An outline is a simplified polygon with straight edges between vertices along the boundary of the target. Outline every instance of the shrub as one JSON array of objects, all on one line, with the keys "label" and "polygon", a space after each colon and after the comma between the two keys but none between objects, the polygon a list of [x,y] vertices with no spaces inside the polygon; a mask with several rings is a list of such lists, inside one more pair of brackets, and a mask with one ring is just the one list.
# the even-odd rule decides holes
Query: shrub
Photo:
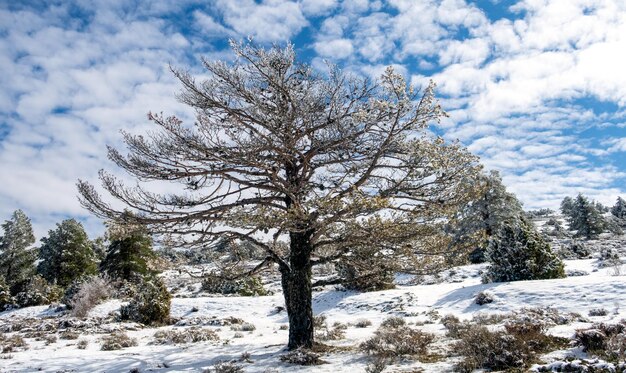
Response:
[{"label": "shrub", "polygon": [[476,296],[474,302],[478,305],[482,305],[491,303],[495,300],[492,294],[488,292],[486,292],[480,291]]},{"label": "shrub", "polygon": [[569,245],[568,249],[574,256],[576,258],[580,259],[585,258],[591,255],[591,250],[587,248],[585,244],[582,242],[575,240]]},{"label": "shrub", "polygon": [[105,351],[116,350],[133,346],[137,346],[137,340],[129,337],[126,333],[122,332],[115,332],[107,336],[102,337],[101,350]]},{"label": "shrub", "polygon": [[86,349],[86,348],[88,345],[89,341],[86,339],[82,339],[77,342],[77,348],[80,349]]},{"label": "shrub", "polygon": [[67,330],[65,331],[60,333],[59,338],[65,340],[73,340],[78,339],[80,335],[79,333],[74,331]]},{"label": "shrub", "polygon": [[162,280],[156,277],[145,278],[139,287],[137,295],[131,301],[128,305],[125,305],[120,308],[120,316],[122,320],[130,320],[142,323],[147,325],[154,324],[164,324],[169,320],[169,316],[171,303],[171,296]]},{"label": "shrub", "polygon": [[231,325],[231,330],[236,331],[243,331],[250,332],[256,330],[256,326],[254,324],[246,322],[243,322],[245,323]]},{"label": "shrub", "polygon": [[224,362],[219,362],[213,366],[212,370],[204,371],[207,373],[243,373],[244,371],[243,367],[240,365],[234,362],[226,362],[222,361]]},{"label": "shrub", "polygon": [[391,316],[387,318],[381,323],[381,327],[391,328],[395,328],[406,325],[406,321],[401,317],[395,316]]},{"label": "shrub", "polygon": [[22,351],[27,349],[28,345],[22,336],[16,334],[11,336],[7,336],[1,333],[0,338],[0,346],[2,350],[2,353],[8,353],[21,350]]},{"label": "shrub", "polygon": [[320,365],[326,363],[321,359],[320,355],[314,352],[307,349],[295,349],[280,357],[280,361],[286,362],[287,363],[300,365],[305,366]]},{"label": "shrub", "polygon": [[487,369],[498,370],[514,368],[521,368],[533,361],[536,356],[527,347],[524,343],[511,335],[501,331],[493,332],[483,326],[472,325],[460,335],[461,340],[454,345],[454,349],[463,357],[463,361],[458,364],[457,370],[461,372],[472,372],[473,370],[482,368]]},{"label": "shrub", "polygon": [[324,341],[335,340],[339,340],[345,338],[345,331],[346,327],[342,323],[331,328],[328,328],[325,324],[325,326],[316,330],[315,336],[316,340]]},{"label": "shrub", "polygon": [[374,336],[360,345],[360,349],[364,352],[370,355],[374,355],[380,357],[388,357],[392,358],[404,355],[425,355],[428,345],[434,341],[434,335],[404,326],[392,327],[383,327],[374,332]]},{"label": "shrub", "polygon": [[500,282],[526,280],[548,279],[565,277],[564,266],[562,262],[552,251],[550,247],[534,229],[529,222],[522,222],[514,226],[505,224],[494,238],[490,240],[487,252],[487,257],[490,264],[483,278],[483,282]]},{"label": "shrub", "polygon": [[25,307],[49,304],[58,301],[62,295],[62,289],[58,286],[49,284],[45,279],[38,275],[35,275],[30,279],[28,283],[24,288],[25,290],[16,294],[15,301],[20,307]]},{"label": "shrub", "polygon": [[626,356],[626,320],[623,320],[615,324],[604,324],[606,323],[593,324],[591,328],[579,330],[577,330],[574,336],[574,344],[582,347],[584,351],[606,358],[613,360],[623,360]]},{"label": "shrub", "polygon": [[69,305],[71,309],[71,315],[75,317],[85,317],[91,309],[104,300],[108,299],[112,295],[113,290],[107,277],[94,276],[86,280],[78,287],[78,291],[74,294],[69,302]]},{"label": "shrub", "polygon": [[357,328],[364,328],[368,327],[372,325],[372,323],[370,320],[366,319],[360,319],[356,321],[355,326]]},{"label": "shrub", "polygon": [[455,350],[463,357],[463,361],[456,368],[462,372],[470,372],[476,369],[505,370],[515,368],[521,369],[526,368],[535,361],[538,354],[546,352],[556,347],[562,348],[566,343],[564,339],[549,336],[545,334],[545,325],[539,322],[533,322],[514,320],[505,325],[505,331],[491,331],[486,327],[478,325],[469,325],[459,333],[460,339],[454,346]]},{"label": "shrub", "polygon": [[253,276],[235,280],[227,279],[216,274],[212,273],[204,277],[201,285],[203,290],[210,293],[227,295],[230,294],[237,294],[243,296],[264,296],[270,293],[264,288],[260,279]]},{"label": "shrub", "polygon": [[464,332],[469,328],[469,323],[465,322],[461,322],[456,316],[449,314],[441,317],[441,324],[445,327],[447,331],[447,335],[451,338],[459,338],[462,334]]},{"label": "shrub", "polygon": [[219,336],[213,330],[197,327],[185,328],[187,329],[177,330],[173,329],[169,330],[163,330],[157,331],[154,335],[154,339],[153,344],[177,344],[194,343],[202,341],[214,341],[219,340]]},{"label": "shrub", "polygon": [[326,326],[326,316],[324,315],[316,315],[314,316],[313,317],[313,325],[314,329],[317,328],[322,328]]},{"label": "shrub", "polygon": [[595,309],[591,309],[589,312],[589,316],[604,316],[608,315],[608,311],[606,309],[602,308],[597,308]]}]

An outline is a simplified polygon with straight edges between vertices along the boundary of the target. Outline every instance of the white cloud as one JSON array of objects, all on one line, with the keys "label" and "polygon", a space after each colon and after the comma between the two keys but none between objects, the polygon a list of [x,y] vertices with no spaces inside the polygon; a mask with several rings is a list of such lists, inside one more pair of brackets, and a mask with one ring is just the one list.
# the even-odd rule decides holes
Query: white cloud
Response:
[{"label": "white cloud", "polygon": [[260,42],[270,42],[272,41],[283,42],[287,41],[294,36],[303,28],[308,25],[308,22],[302,13],[299,4],[291,1],[283,0],[265,0],[260,3],[258,3],[253,0],[218,0],[215,7],[223,14],[224,22],[231,27],[238,33],[243,36],[251,36]]},{"label": "white cloud", "polygon": [[316,53],[323,57],[328,57],[336,59],[342,59],[351,56],[353,52],[353,48],[351,40],[347,39],[336,39],[332,40],[327,40],[316,42],[314,46]]}]

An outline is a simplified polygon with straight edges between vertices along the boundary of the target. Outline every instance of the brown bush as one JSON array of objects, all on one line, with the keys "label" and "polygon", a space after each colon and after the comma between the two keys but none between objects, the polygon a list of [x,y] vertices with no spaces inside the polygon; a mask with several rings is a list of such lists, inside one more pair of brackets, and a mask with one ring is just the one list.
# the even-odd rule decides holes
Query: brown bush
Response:
[{"label": "brown bush", "polygon": [[154,335],[154,340],[150,343],[155,344],[177,344],[194,343],[202,341],[214,341],[219,340],[219,337],[215,331],[208,329],[196,327],[192,327],[179,330],[174,329],[157,331]]},{"label": "brown bush", "polygon": [[111,334],[102,338],[101,350],[105,351],[116,350],[133,346],[137,346],[137,340],[129,337],[126,333],[122,332],[115,332]]},{"label": "brown bush", "polygon": [[434,335],[405,326],[393,327],[383,327],[374,332],[374,336],[360,345],[360,349],[364,352],[370,355],[374,355],[378,357],[396,357],[404,355],[422,355],[426,354],[427,348],[434,340]]}]

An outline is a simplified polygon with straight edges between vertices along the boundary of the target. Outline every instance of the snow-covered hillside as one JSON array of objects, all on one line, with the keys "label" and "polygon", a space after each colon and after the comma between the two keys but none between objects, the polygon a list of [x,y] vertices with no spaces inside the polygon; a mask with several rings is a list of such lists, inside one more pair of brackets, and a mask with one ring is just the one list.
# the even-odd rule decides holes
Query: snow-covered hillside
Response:
[{"label": "snow-covered hillside", "polygon": [[[452,314],[463,320],[482,318],[487,320],[489,315],[536,314],[527,310],[532,308],[568,316],[565,322],[549,324],[549,334],[570,338],[577,329],[588,327],[594,322],[615,322],[626,317],[626,272],[614,267],[603,267],[597,256],[592,258],[566,261],[566,270],[576,276],[553,280],[482,284],[479,277],[485,265],[469,265],[445,271],[435,280],[425,281],[432,284],[409,285],[417,280],[408,276],[399,276],[397,289],[367,293],[359,293],[328,288],[314,293],[314,313],[325,316],[326,326],[346,324],[344,338],[323,342],[334,347],[320,354],[325,364],[314,366],[293,365],[281,361],[287,339],[287,321],[282,294],[258,297],[215,297],[187,295],[173,298],[171,315],[176,324],[158,328],[149,328],[133,323],[117,323],[107,315],[119,309],[120,301],[113,300],[97,306],[86,320],[71,319],[62,312],[46,306],[32,307],[3,312],[0,316],[0,326],[5,339],[15,335],[23,336],[27,346],[2,354],[1,371],[92,372],[126,372],[130,371],[179,372],[210,371],[219,361],[235,361],[246,372],[363,372],[371,359],[357,349],[359,344],[371,337],[378,326],[389,316],[401,316],[412,326],[437,335],[436,341],[428,348],[435,358],[427,362],[405,359],[393,362],[385,371],[411,371],[440,372],[451,371],[459,358],[449,352],[451,340],[441,322],[441,316]],[[165,330],[190,330],[199,326],[216,333],[220,339],[180,344],[155,344],[155,333]],[[128,336],[137,340],[136,346],[110,351],[101,351],[102,338],[117,330],[125,330]],[[577,347],[566,347],[542,357],[545,363],[587,356]],[[493,302],[481,306],[474,302],[478,292],[485,292],[493,298]],[[590,310],[606,310],[604,316],[589,316]],[[65,339],[69,331],[78,333],[77,339]],[[178,273],[170,272],[165,277],[176,278]]]}]

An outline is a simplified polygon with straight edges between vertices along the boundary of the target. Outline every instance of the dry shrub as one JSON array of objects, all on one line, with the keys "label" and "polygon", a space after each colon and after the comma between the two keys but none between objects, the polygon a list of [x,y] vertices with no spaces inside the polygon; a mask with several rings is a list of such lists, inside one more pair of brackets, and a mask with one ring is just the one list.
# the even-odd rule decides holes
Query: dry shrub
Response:
[{"label": "dry shrub", "polygon": [[494,297],[491,293],[483,291],[480,291],[476,296],[474,302],[478,305],[482,305],[491,303],[494,301]]},{"label": "dry shrub", "polygon": [[305,366],[309,366],[325,364],[326,362],[321,359],[320,355],[314,352],[307,349],[301,348],[303,349],[296,349],[287,353],[287,354],[281,356],[280,360],[287,363],[300,365]]},{"label": "dry shrub", "polygon": [[381,327],[390,328],[395,328],[406,325],[406,321],[401,317],[395,316],[391,316],[387,318],[381,323]]},{"label": "dry shrub", "polygon": [[565,339],[545,335],[545,325],[539,322],[530,322],[517,320],[507,323],[504,331],[491,331],[486,327],[478,325],[470,325],[464,330],[459,331],[460,341],[455,344],[454,348],[464,359],[456,368],[461,372],[470,372],[476,369],[484,369],[499,370],[516,368],[521,369],[526,368],[536,360],[538,354],[546,352],[556,347],[564,347],[566,343]]},{"label": "dry shrub", "polygon": [[154,337],[152,344],[177,344],[194,343],[204,341],[214,341],[219,340],[219,337],[215,331],[208,329],[196,327],[189,328],[178,330],[173,329],[167,330],[161,330],[156,332],[153,337]]},{"label": "dry shrub", "polygon": [[217,363],[209,370],[203,371],[206,373],[243,373],[244,371],[243,367],[235,362],[223,361]]},{"label": "dry shrub", "polygon": [[591,309],[589,312],[589,316],[604,316],[608,315],[608,311],[606,309],[602,308],[597,308],[595,309]]},{"label": "dry shrub", "polygon": [[356,321],[355,326],[357,328],[366,328],[372,325],[372,323],[370,320],[366,319],[360,319]]},{"label": "dry shrub", "polygon": [[449,314],[442,317],[440,321],[447,331],[447,336],[451,338],[459,338],[470,326],[470,324],[466,322],[462,322],[454,315]]},{"label": "dry shrub", "polygon": [[70,301],[71,315],[75,317],[83,317],[87,316],[88,312],[101,302],[109,298],[113,292],[113,287],[112,287],[109,279],[105,277],[96,276],[82,283],[79,288]]},{"label": "dry shrub", "polygon": [[129,337],[126,333],[122,332],[115,332],[111,334],[102,338],[101,350],[105,351],[116,350],[133,346],[137,346],[137,339]]},{"label": "dry shrub", "polygon": [[86,349],[89,343],[89,341],[85,339],[83,339],[78,341],[77,346],[78,349]]},{"label": "dry shrub", "polygon": [[313,325],[314,329],[322,328],[326,326],[326,316],[324,315],[317,315],[313,316]]},{"label": "dry shrub", "polygon": [[379,357],[387,357],[392,358],[407,355],[425,355],[427,351],[427,347],[434,341],[434,335],[402,325],[397,327],[387,327],[381,326],[378,330],[374,332],[374,336],[360,345],[360,349],[367,354]]},{"label": "dry shrub", "polygon": [[65,331],[60,333],[59,338],[65,340],[73,340],[78,339],[80,335],[79,333],[74,331],[67,330]]},{"label": "dry shrub", "polygon": [[247,322],[242,322],[244,323],[231,325],[231,330],[236,331],[240,331],[251,332],[255,330],[256,330],[256,326],[254,324]]},{"label": "dry shrub", "polygon": [[28,349],[28,345],[24,339],[24,338],[16,334],[11,336],[7,336],[1,333],[0,338],[0,346],[2,350],[2,353],[8,353],[18,351],[22,351]]},{"label": "dry shrub", "polygon": [[614,324],[607,324],[603,323],[593,324],[591,328],[585,329],[577,330],[574,337],[574,344],[583,348],[583,351],[612,360],[624,360],[626,357],[626,320],[622,320],[618,323]]},{"label": "dry shrub", "polygon": [[315,336],[316,340],[325,341],[336,340],[340,340],[345,338],[345,328],[340,326],[336,326],[330,329],[326,327],[320,330],[316,331]]}]

